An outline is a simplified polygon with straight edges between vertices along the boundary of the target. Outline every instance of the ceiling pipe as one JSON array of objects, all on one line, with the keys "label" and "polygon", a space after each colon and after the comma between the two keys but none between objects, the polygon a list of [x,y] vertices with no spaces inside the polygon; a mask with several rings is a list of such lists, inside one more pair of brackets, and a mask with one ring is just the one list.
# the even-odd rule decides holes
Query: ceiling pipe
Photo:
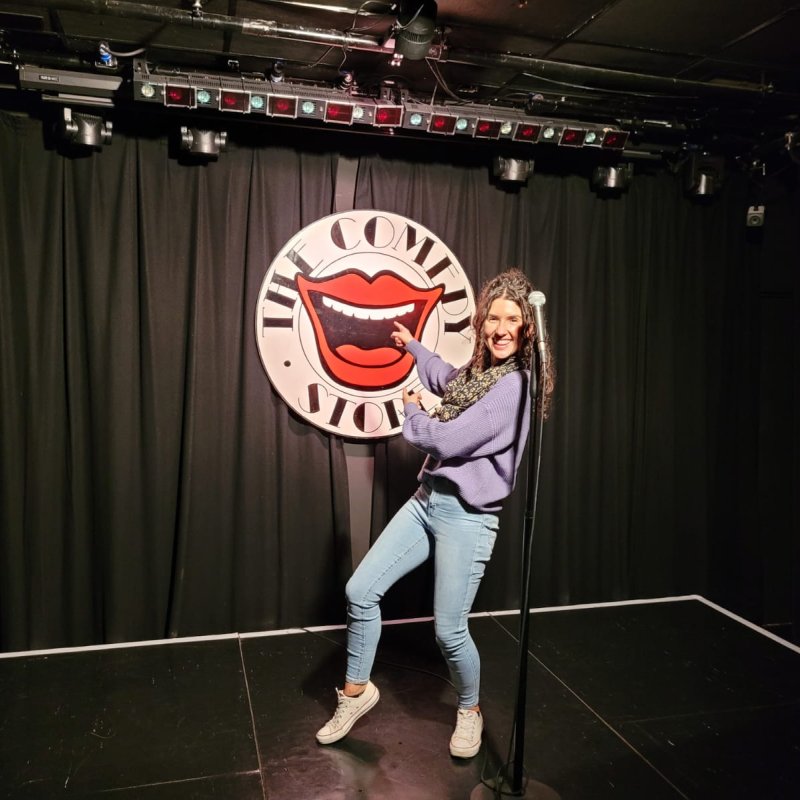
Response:
[{"label": "ceiling pipe", "polygon": [[682,79],[553,61],[506,53],[489,53],[465,49],[461,50],[454,49],[445,52],[442,59],[455,64],[482,67],[507,67],[533,79],[537,78],[571,88],[579,88],[597,91],[607,90],[653,92],[661,93],[663,100],[666,93],[675,99],[700,98],[728,99],[732,101],[748,98],[774,97],[796,102],[799,96],[775,92],[768,86],[733,86]]},{"label": "ceiling pipe", "polygon": [[[437,60],[477,67],[503,67],[556,84],[572,84],[595,91],[606,90],[652,92],[677,99],[696,98],[738,101],[759,99],[797,104],[800,95],[776,92],[765,86],[731,86],[552,61],[514,54],[485,52],[466,49],[449,50],[435,47]],[[201,28],[221,30],[259,37],[279,38],[381,53],[393,52],[377,37],[336,30],[283,24],[276,21],[246,18],[169,8],[121,0],[28,0],[27,6],[101,14]]]},{"label": "ceiling pipe", "polygon": [[260,37],[279,38],[382,52],[384,48],[376,37],[329,29],[290,25],[268,20],[237,17],[156,6],[122,0],[27,0],[27,5],[55,10],[64,10],[115,16],[125,18],[181,25],[195,28],[216,30]]}]

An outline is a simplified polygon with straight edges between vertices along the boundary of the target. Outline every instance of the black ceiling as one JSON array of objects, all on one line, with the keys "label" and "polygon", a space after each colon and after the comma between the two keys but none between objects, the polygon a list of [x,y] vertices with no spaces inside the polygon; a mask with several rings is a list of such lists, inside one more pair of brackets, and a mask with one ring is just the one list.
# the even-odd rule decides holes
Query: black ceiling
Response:
[{"label": "black ceiling", "polygon": [[[284,62],[286,80],[335,85],[342,71],[352,71],[359,92],[376,93],[383,86],[424,102],[467,102],[521,108],[529,113],[612,122],[635,132],[634,141],[692,141],[745,153],[784,147],[787,133],[797,133],[800,108],[800,4],[782,0],[566,0],[439,0],[435,33],[428,58],[391,65],[392,31],[402,4],[373,0],[176,0],[121,2],[106,0],[31,0],[25,3],[0,3],[0,25],[7,97],[14,88],[13,70],[22,63],[95,71],[98,43],[104,41],[119,55],[117,71],[128,83],[132,51],[154,68],[269,74],[276,59]],[[423,0],[408,0],[405,10],[412,12]]]}]

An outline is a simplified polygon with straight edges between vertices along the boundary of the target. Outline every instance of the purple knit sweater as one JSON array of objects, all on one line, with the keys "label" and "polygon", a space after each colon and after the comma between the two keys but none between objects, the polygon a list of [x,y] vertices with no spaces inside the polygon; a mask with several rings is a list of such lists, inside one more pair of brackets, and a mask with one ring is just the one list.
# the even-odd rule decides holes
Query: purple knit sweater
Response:
[{"label": "purple knit sweater", "polygon": [[[488,393],[453,420],[443,422],[423,411],[414,403],[406,403],[403,436],[411,444],[428,454],[419,475],[420,481],[427,475],[443,477],[454,483],[462,500],[479,511],[497,513],[503,501],[512,491],[528,433],[530,404],[527,371],[519,370],[503,376]],[[411,340],[406,348],[414,356],[421,381],[426,388],[441,397],[446,385],[459,371],[415,340]]]}]

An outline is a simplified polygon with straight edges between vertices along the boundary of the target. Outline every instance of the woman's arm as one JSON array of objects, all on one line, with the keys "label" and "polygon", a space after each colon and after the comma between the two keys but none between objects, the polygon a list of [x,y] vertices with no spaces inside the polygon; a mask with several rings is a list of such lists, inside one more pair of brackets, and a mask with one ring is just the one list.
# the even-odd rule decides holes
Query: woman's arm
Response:
[{"label": "woman's arm", "polygon": [[474,457],[487,456],[504,450],[516,443],[520,428],[520,415],[523,411],[527,394],[527,380],[525,372],[517,371],[502,377],[487,394],[454,419],[443,422],[422,412],[414,402],[408,403],[404,408],[406,416],[403,426],[403,435],[411,444],[438,459]]},{"label": "woman's arm", "polygon": [[447,384],[456,376],[458,369],[447,363],[438,356],[425,348],[421,343],[414,339],[409,330],[399,322],[394,322],[396,331],[391,334],[396,346],[403,346],[411,353],[415,360],[418,373],[423,384],[428,390],[441,397]]}]

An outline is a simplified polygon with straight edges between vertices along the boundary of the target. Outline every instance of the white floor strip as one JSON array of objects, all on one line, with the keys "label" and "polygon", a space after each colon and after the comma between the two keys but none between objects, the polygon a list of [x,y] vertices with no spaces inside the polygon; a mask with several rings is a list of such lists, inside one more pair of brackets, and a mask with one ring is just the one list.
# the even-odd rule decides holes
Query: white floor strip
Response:
[{"label": "white floor strip", "polygon": [[[166,645],[232,639],[244,639],[301,634],[307,631],[315,633],[345,629],[346,625],[330,625],[304,628],[297,627],[268,631],[185,637],[84,646],[0,653],[0,659],[62,654],[134,647]],[[699,601],[759,633],[796,652],[800,653],[799,647],[699,595],[679,596],[544,607],[529,609],[534,614],[625,606],[690,601]],[[478,612],[470,614],[470,618],[501,617],[520,613],[518,609],[509,609],[489,612]],[[432,621],[433,616],[383,621],[384,626],[427,622]]]},{"label": "white floor strip", "polygon": [[738,615],[724,608],[701,596],[697,596],[697,599],[717,611],[725,615],[780,644],[800,654],[800,647],[790,642]]},{"label": "white floor strip", "polygon": [[0,659],[73,653],[138,647],[167,645],[230,639],[237,639],[238,635],[234,633],[188,637],[178,637],[154,640],[147,640],[83,646],[69,647],[0,653]]}]

